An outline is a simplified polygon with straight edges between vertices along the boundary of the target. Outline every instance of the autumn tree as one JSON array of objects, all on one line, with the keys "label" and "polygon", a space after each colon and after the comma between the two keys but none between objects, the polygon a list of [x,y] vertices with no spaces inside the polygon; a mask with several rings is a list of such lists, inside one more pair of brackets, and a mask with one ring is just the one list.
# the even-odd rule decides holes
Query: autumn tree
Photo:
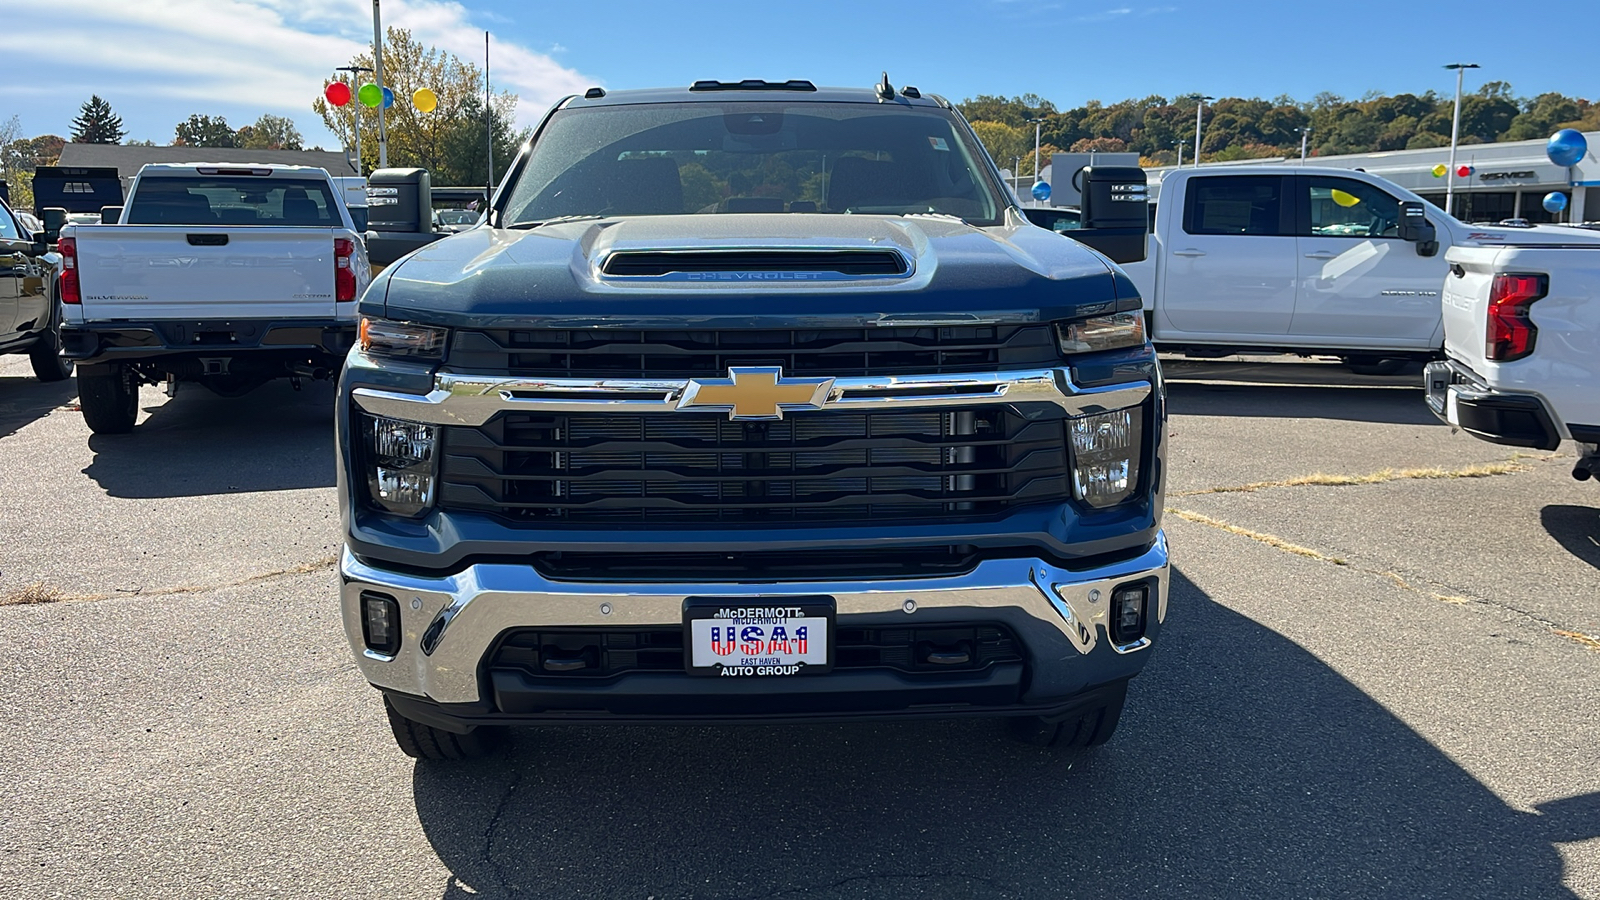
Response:
[{"label": "autumn tree", "polygon": [[254,124],[241,127],[235,134],[235,146],[247,149],[286,150],[303,150],[303,139],[292,120],[268,113],[261,116]]},{"label": "autumn tree", "polygon": [[176,126],[173,142],[175,146],[207,147],[214,148],[231,148],[237,146],[234,131],[228,124],[225,117],[194,114]]},{"label": "autumn tree", "polygon": [[[484,118],[483,71],[451,54],[420,42],[405,28],[388,28],[384,48],[384,80],[395,96],[395,103],[384,111],[389,166],[429,168],[434,184],[480,184],[487,175],[487,153],[485,149],[481,176],[465,168],[473,155],[465,150],[472,140],[485,141],[489,128]],[[355,127],[359,117],[364,172],[378,167],[378,112],[354,100],[343,107],[333,107],[320,95],[311,106],[345,147],[355,148]],[[501,91],[491,98],[492,119],[495,129],[495,158],[509,163],[520,136],[512,132],[517,96]],[[430,88],[438,97],[437,109],[426,113],[419,111],[410,99],[419,88]],[[372,54],[366,52],[350,60],[350,65],[372,67]],[[355,94],[360,86],[341,76]]]},{"label": "autumn tree", "polygon": [[114,113],[109,103],[97,95],[93,95],[80,107],[80,114],[72,120],[72,141],[76,143],[117,144],[126,136],[121,118]]}]

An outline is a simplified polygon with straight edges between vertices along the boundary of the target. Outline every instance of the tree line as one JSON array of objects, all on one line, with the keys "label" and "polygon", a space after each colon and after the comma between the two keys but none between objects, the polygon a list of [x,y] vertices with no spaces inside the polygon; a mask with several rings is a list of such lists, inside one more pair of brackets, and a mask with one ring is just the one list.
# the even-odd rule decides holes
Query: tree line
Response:
[{"label": "tree line", "polygon": [[[1370,94],[1351,100],[1324,91],[1305,103],[1284,95],[1273,98],[1224,98],[1206,103],[1202,112],[1202,161],[1299,156],[1303,128],[1310,156],[1449,146],[1455,98],[1431,91],[1421,94]],[[1037,94],[1009,98],[984,94],[957,104],[1000,166],[1009,167],[1019,158],[1018,175],[1033,174],[1034,125],[1028,120],[1038,118],[1042,163],[1048,163],[1049,153],[1066,151],[1137,152],[1145,166],[1173,165],[1180,156],[1192,162],[1198,94],[1169,99],[1158,95],[1106,104],[1093,100],[1078,108],[1062,109]],[[1546,138],[1558,128],[1600,129],[1600,103],[1552,92],[1530,97],[1516,97],[1510,84],[1494,80],[1462,99],[1460,142],[1466,144]]]}]

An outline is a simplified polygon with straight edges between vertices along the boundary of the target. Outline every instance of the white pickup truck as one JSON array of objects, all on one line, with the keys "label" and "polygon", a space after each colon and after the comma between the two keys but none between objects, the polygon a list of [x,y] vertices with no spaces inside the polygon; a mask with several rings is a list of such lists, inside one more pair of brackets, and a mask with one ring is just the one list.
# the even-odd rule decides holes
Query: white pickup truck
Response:
[{"label": "white pickup truck", "polygon": [[1173,170],[1162,179],[1146,261],[1123,266],[1143,296],[1151,340],[1161,349],[1202,357],[1254,352],[1336,355],[1359,372],[1397,371],[1407,359],[1437,359],[1442,347],[1440,288],[1447,271],[1446,252],[1455,246],[1600,243],[1600,235],[1569,228],[1486,227],[1463,224],[1404,188],[1362,171],[1303,166],[1247,165]]},{"label": "white pickup truck", "polygon": [[336,374],[356,335],[356,301],[371,279],[365,246],[328,172],[316,167],[215,164],[147,165],[137,174],[117,224],[65,226],[59,236],[63,354],[77,362],[81,406],[88,426],[99,434],[131,431],[136,418],[138,385],[165,382],[170,393],[181,382],[196,382],[223,396],[239,396],[277,377],[320,379]]},{"label": "white pickup truck", "polygon": [[[1426,367],[1427,401],[1437,416],[1471,434],[1489,442],[1553,450],[1566,438],[1579,443],[1579,460],[1572,474],[1581,481],[1600,474],[1600,342],[1600,247],[1586,241],[1563,246],[1457,247],[1447,254],[1450,272],[1444,281],[1445,358]],[[1586,236],[1577,229],[1565,229],[1578,238]]]}]

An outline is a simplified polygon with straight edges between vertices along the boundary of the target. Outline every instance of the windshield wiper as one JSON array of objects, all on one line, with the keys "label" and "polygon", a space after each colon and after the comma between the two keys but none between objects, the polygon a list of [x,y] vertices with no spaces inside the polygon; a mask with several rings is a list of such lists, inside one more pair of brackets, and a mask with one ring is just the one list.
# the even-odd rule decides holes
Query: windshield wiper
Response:
[{"label": "windshield wiper", "polygon": [[610,216],[602,214],[579,214],[554,217],[530,222],[520,222],[507,226],[512,229],[531,229],[546,225],[586,220],[609,218]]}]

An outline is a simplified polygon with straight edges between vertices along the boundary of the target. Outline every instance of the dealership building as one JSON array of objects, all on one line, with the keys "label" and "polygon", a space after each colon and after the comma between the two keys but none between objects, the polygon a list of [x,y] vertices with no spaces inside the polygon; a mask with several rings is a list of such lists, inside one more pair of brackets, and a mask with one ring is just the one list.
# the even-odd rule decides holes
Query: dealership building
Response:
[{"label": "dealership building", "polygon": [[[1555,166],[1545,154],[1546,140],[1460,145],[1456,153],[1456,167],[1470,166],[1469,175],[1454,177],[1455,215],[1464,221],[1490,223],[1519,217],[1532,223],[1600,221],[1600,131],[1585,133],[1591,152],[1571,169]],[[1449,164],[1449,147],[1307,158],[1305,165],[1361,170],[1378,175],[1412,191],[1441,207],[1445,205],[1446,178],[1433,175],[1435,167]],[[1569,202],[1566,211],[1555,216],[1543,209],[1542,200],[1550,192],[1565,194]],[[1300,164],[1298,159],[1272,159],[1203,164],[1207,167],[1278,162]],[[1150,170],[1150,179],[1154,182],[1170,168]]]}]

